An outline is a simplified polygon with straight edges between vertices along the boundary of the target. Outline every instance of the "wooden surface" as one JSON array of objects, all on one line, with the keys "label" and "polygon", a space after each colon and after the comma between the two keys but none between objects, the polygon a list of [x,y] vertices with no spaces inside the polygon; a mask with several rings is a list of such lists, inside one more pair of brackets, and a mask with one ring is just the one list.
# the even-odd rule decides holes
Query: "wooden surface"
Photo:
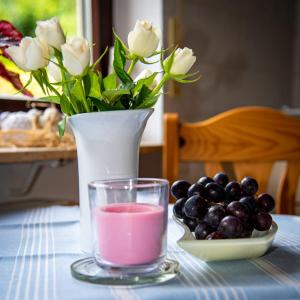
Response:
[{"label": "wooden surface", "polygon": [[300,160],[300,122],[298,119],[285,115],[279,111],[267,108],[253,107],[245,107],[235,109],[222,113],[203,122],[181,124],[180,129],[180,138],[184,140],[184,144],[180,149],[180,158],[184,161],[189,161],[202,160],[207,161],[211,160],[224,161],[243,161],[248,159],[270,161],[283,159],[284,160]]},{"label": "wooden surface", "polygon": [[[221,170],[231,175],[232,179],[239,180],[246,176],[252,176],[258,180],[260,187],[260,192],[271,190],[276,198],[276,212],[294,214],[295,197],[300,171],[300,120],[286,115],[279,111],[263,107],[243,107],[230,110],[204,121],[192,123],[180,123],[177,114],[165,114],[165,134],[163,154],[163,177],[169,179],[171,183],[179,178],[179,162],[204,162],[205,173],[210,176]],[[273,168],[277,161],[287,161],[279,170]]]},{"label": "wooden surface", "polygon": [[[76,152],[76,148],[72,147],[68,148],[58,148],[60,147],[46,148],[42,147],[40,148],[0,148],[0,163],[17,163],[37,161],[50,160],[74,160],[77,156]],[[161,151],[162,147],[161,145],[154,145],[144,144],[146,145],[141,145],[140,149],[140,153],[144,154]]]},{"label": "wooden surface", "polygon": [[174,113],[164,114],[164,138],[163,155],[164,159],[163,160],[163,177],[168,179],[171,184],[173,182],[177,179],[179,171],[179,163],[173,163],[174,161],[177,162],[179,159],[179,139],[175,137],[179,137],[179,131],[178,133],[179,128],[178,126],[179,118],[178,114]]}]

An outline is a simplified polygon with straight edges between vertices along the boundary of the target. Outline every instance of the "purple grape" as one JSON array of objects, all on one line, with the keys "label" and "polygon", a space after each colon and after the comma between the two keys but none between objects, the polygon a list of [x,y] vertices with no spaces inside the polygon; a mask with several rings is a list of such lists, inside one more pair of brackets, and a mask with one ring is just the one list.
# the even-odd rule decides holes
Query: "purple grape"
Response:
[{"label": "purple grape", "polygon": [[228,176],[224,173],[221,172],[214,175],[213,179],[215,182],[216,183],[220,185],[225,188],[226,185],[228,184],[229,180]]},{"label": "purple grape", "polygon": [[189,218],[196,219],[200,219],[202,215],[203,216],[206,211],[207,205],[208,204],[206,200],[200,196],[199,195],[195,195],[189,198],[188,198],[184,205],[184,211],[185,215]]},{"label": "purple grape", "polygon": [[213,231],[213,229],[209,226],[207,222],[201,220],[195,229],[195,236],[197,240],[201,240],[205,239],[207,235]]},{"label": "purple grape", "polygon": [[183,198],[181,198],[177,200],[173,207],[173,212],[176,217],[182,219],[185,215],[183,210],[185,202],[187,201],[187,198],[185,197]]},{"label": "purple grape", "polygon": [[224,201],[226,195],[225,192],[224,188],[222,186],[212,182],[210,182],[205,186],[206,190],[205,198],[209,201],[217,203],[217,202],[221,202]]},{"label": "purple grape", "polygon": [[260,231],[264,231],[269,230],[272,224],[272,218],[270,214],[263,212],[258,212],[257,214],[253,216],[253,225],[256,230]]},{"label": "purple grape", "polygon": [[243,230],[243,226],[242,223],[239,218],[238,218],[234,216],[225,216],[221,221],[218,227],[218,231],[221,231],[224,235],[225,237],[230,238],[238,238],[241,234]]},{"label": "purple grape", "polygon": [[243,224],[243,229],[240,235],[240,238],[248,238],[252,236],[252,233],[254,228],[252,224],[253,223],[245,222]]},{"label": "purple grape", "polygon": [[246,222],[249,218],[250,214],[248,207],[244,204],[238,201],[234,201],[230,203],[229,203],[226,209],[226,210],[228,214],[239,218],[242,222]]},{"label": "purple grape", "polygon": [[232,181],[227,184],[225,188],[226,194],[226,202],[230,203],[230,202],[239,200],[241,196],[241,188],[239,183],[234,181]]},{"label": "purple grape", "polygon": [[204,219],[212,228],[216,229],[219,225],[220,221],[225,217],[226,211],[224,207],[220,205],[214,205],[209,208],[206,214]]},{"label": "purple grape", "polygon": [[184,180],[178,180],[173,183],[171,187],[171,192],[172,196],[173,196],[177,199],[179,199],[187,196],[187,192],[189,188],[191,185],[190,183]]},{"label": "purple grape", "polygon": [[270,195],[266,193],[262,193],[264,194],[260,194],[257,199],[256,202],[257,209],[261,212],[265,212],[267,213],[273,210],[275,206],[275,202],[273,197]]},{"label": "purple grape", "polygon": [[254,200],[254,198],[250,196],[245,196],[247,197],[243,197],[238,201],[241,203],[242,203],[248,207],[250,213],[253,214],[256,208],[255,198]]},{"label": "purple grape", "polygon": [[241,187],[243,194],[243,195],[252,196],[256,194],[258,190],[258,184],[256,180],[253,178],[248,176],[244,178],[243,178],[241,182]]},{"label": "purple grape", "polygon": [[206,186],[208,183],[213,182],[215,181],[210,177],[204,176],[200,178],[197,182],[197,184],[202,184],[200,185]]},{"label": "purple grape", "polygon": [[206,240],[223,239],[225,239],[225,237],[223,233],[219,231],[216,231],[211,233],[206,237]]},{"label": "purple grape", "polygon": [[187,225],[189,228],[191,232],[193,232],[197,226],[199,221],[197,219],[193,219],[186,217],[183,218],[183,223]]},{"label": "purple grape", "polygon": [[205,187],[203,185],[195,183],[196,184],[191,185],[188,190],[187,193],[187,197],[190,197],[196,194],[201,195],[199,196],[203,196],[205,193]]}]

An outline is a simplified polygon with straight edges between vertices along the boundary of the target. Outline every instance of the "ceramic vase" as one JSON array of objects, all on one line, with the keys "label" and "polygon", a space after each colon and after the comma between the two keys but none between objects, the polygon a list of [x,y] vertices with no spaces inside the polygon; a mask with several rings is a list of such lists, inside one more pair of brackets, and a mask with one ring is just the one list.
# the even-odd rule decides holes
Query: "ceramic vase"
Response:
[{"label": "ceramic vase", "polygon": [[153,112],[153,109],[141,109],[139,110],[125,110],[85,113],[76,115],[69,117],[69,123],[75,136],[77,151],[79,183],[80,217],[80,240],[81,250],[86,253],[92,253],[92,240],[90,210],[89,206],[88,183],[95,180],[126,178],[131,178],[138,177],[139,149],[141,138],[148,119]]}]

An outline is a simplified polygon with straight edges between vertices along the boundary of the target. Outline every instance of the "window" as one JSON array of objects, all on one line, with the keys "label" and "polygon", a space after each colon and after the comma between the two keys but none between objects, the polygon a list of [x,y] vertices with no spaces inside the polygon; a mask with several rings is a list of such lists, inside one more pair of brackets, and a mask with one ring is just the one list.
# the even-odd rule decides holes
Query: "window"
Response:
[{"label": "window", "polygon": [[[45,20],[55,16],[57,16],[65,32],[69,35],[74,35],[78,33],[82,33],[82,23],[79,17],[82,4],[80,0],[45,0],[38,4],[34,1],[30,0],[13,0],[15,1],[0,0],[1,19],[6,20],[13,24],[24,36],[35,36],[34,32],[37,20]],[[9,98],[9,96],[15,95],[17,91],[8,81],[0,77],[0,98]],[[14,63],[0,55],[0,61],[10,70],[19,73],[22,83],[24,84],[29,80],[29,75],[16,67]],[[27,87],[35,97],[41,96],[43,94],[38,85],[34,81]]]}]

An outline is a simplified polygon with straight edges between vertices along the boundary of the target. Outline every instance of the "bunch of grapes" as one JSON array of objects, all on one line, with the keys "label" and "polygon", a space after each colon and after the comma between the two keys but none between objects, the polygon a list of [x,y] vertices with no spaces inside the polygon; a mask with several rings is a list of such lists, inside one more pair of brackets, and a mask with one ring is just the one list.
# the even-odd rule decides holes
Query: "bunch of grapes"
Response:
[{"label": "bunch of grapes", "polygon": [[214,239],[237,238],[242,238],[251,237],[253,230],[266,231],[271,227],[272,222],[272,218],[269,212],[273,210],[275,206],[275,202],[272,196],[266,193],[256,196],[258,189],[258,183],[253,177],[245,177],[239,182],[233,181],[229,182],[228,176],[224,173],[217,173],[213,178],[204,176],[199,179],[196,183],[192,184],[184,180],[180,180],[173,183],[171,187],[171,193],[177,200],[172,211],[177,218],[183,219],[183,221],[195,235],[196,239],[205,239],[210,240]]}]

